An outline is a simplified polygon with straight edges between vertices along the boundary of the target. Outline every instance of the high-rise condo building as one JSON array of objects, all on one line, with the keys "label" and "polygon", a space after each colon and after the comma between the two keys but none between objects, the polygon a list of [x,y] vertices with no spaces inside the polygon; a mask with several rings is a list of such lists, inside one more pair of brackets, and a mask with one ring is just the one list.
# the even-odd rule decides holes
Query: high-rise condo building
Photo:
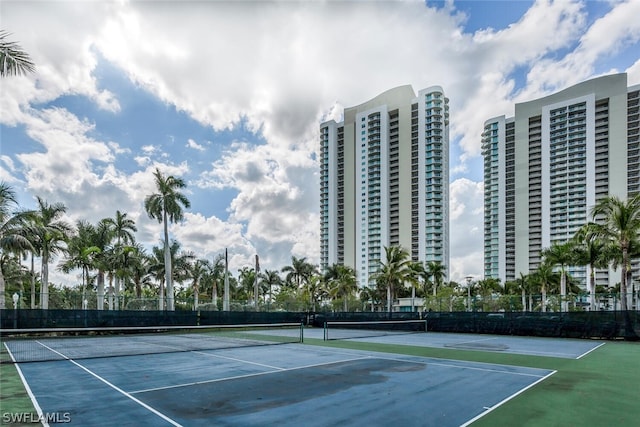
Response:
[{"label": "high-rise condo building", "polygon": [[[535,270],[541,262],[541,250],[550,247],[553,242],[563,243],[572,237],[579,227],[591,219],[590,210],[596,202],[610,195],[625,199],[640,192],[639,86],[627,87],[627,74],[615,74],[589,80],[543,98],[516,104],[514,117],[499,116],[486,121],[482,135],[482,146],[484,161],[484,277],[498,278],[505,282]],[[619,281],[618,275],[598,271],[598,282],[612,285]],[[569,274],[585,283],[586,268],[572,268]]]},{"label": "high-rise condo building", "polygon": [[343,122],[328,121],[320,125],[321,247],[321,269],[333,264],[343,264],[355,268],[360,286],[368,285],[370,277],[385,259],[384,246],[401,245],[409,252],[413,260],[425,262],[436,261],[449,268],[449,112],[448,101],[441,87],[435,86],[419,91],[417,97],[410,84],[386,91],[366,103],[343,110]]}]

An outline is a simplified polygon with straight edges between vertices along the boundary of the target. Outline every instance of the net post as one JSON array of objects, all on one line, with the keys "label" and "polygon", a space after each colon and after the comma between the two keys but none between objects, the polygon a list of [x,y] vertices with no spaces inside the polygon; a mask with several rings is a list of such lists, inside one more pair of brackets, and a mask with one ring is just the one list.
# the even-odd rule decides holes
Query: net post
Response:
[{"label": "net post", "polygon": [[328,330],[327,321],[324,322],[323,331],[323,337],[324,341],[327,341],[328,339]]},{"label": "net post", "polygon": [[300,323],[300,335],[299,342],[302,343],[304,342],[304,323],[302,320]]}]

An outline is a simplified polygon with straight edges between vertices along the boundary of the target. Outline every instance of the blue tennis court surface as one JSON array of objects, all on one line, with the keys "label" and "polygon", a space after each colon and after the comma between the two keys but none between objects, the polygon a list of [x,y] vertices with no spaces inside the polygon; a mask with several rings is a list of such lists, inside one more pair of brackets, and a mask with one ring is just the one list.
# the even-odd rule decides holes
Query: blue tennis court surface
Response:
[{"label": "blue tennis court surface", "polygon": [[43,414],[65,414],[71,425],[86,426],[127,425],[164,426],[174,425],[193,426],[320,426],[391,425],[414,426],[461,426],[479,417],[552,374],[547,370],[397,355],[294,344],[252,347],[146,355],[25,363],[18,366],[37,406]]},{"label": "blue tennis court surface", "polygon": [[[500,335],[449,333],[432,332],[422,333],[399,333],[387,335],[383,333],[379,336],[369,336],[361,338],[348,338],[358,333],[364,333],[360,330],[354,331],[346,329],[336,329],[328,331],[331,339],[346,339],[387,344],[404,345],[439,348],[447,348],[463,350],[492,351],[528,355],[577,359],[603,345],[604,341],[592,340],[567,339]],[[323,339],[323,328],[307,328],[305,332],[305,337]]]}]

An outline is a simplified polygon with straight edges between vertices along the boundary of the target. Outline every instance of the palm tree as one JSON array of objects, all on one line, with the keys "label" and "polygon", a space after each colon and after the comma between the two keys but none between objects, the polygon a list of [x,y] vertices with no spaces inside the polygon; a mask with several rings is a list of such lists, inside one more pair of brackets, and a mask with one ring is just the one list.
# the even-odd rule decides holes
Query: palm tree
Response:
[{"label": "palm tree", "polygon": [[[128,213],[122,213],[117,209],[115,218],[106,218],[102,220],[103,224],[107,227],[109,235],[116,240],[115,245],[112,249],[116,253],[112,253],[115,257],[111,259],[117,263],[125,260],[129,264],[135,263],[134,259],[136,254],[132,253],[131,249],[125,249],[135,244],[135,238],[133,233],[137,231],[136,222],[126,217]],[[116,296],[115,309],[119,309],[120,280],[122,277],[122,273],[114,275],[114,295]],[[117,268],[122,268],[119,264]]]},{"label": "palm tree", "polygon": [[135,249],[130,265],[131,272],[131,276],[134,286],[134,290],[136,298],[142,298],[142,290],[143,286],[150,286],[151,282],[149,272],[149,258],[144,249],[139,243],[133,246]]},{"label": "palm tree", "polygon": [[97,287],[96,291],[97,297],[97,310],[104,310],[105,282],[105,272],[109,270],[108,257],[109,245],[113,239],[112,234],[112,228],[109,224],[107,219],[102,219],[94,229],[95,233],[92,239],[93,245],[99,249],[99,253],[96,254],[95,261],[95,267],[97,270]]},{"label": "palm tree", "polygon": [[307,282],[316,271],[316,267],[306,261],[306,257],[298,258],[292,255],[292,265],[283,267],[281,271],[286,274],[285,280],[290,283],[295,283],[296,287],[300,289],[303,283]]},{"label": "palm tree", "polygon": [[128,279],[132,277],[134,272],[132,268],[137,262],[137,249],[135,246],[127,245],[117,245],[110,250],[108,256],[115,285],[113,291],[114,304],[109,308],[115,310],[120,310],[120,283],[126,284]]},{"label": "palm tree", "polygon": [[60,219],[66,211],[66,207],[60,203],[50,204],[39,197],[37,198],[38,208],[35,213],[35,228],[40,244],[42,265],[41,266],[41,309],[48,309],[48,301],[49,297],[48,288],[48,268],[51,257],[55,255],[64,249],[64,243],[67,241],[71,231],[70,225]]},{"label": "palm tree", "polygon": [[[426,289],[426,283],[429,279],[429,276],[422,262],[412,262],[410,266],[411,270],[411,277],[412,279],[410,283],[411,285],[411,311],[414,312],[415,310],[415,306],[416,288],[420,286],[420,280],[423,279],[423,289]],[[424,295],[425,299],[424,304],[426,307],[426,292]]]},{"label": "palm tree", "polygon": [[0,77],[5,77],[13,75],[25,75],[28,73],[35,71],[35,66],[26,52],[15,42],[8,41],[7,38],[10,34],[4,30],[0,30]]},{"label": "palm tree", "polygon": [[336,298],[343,298],[343,311],[348,312],[348,297],[354,294],[357,289],[357,283],[356,272],[352,267],[343,265],[337,265],[337,276],[329,281],[330,294]]},{"label": "palm tree", "polygon": [[201,282],[211,270],[211,265],[209,261],[205,259],[196,259],[194,263],[191,264],[190,273],[190,277],[192,281],[192,287],[194,299],[194,310],[198,310],[200,285]]},{"label": "palm tree", "polygon": [[315,313],[317,303],[323,299],[328,293],[327,287],[327,283],[323,276],[316,274],[308,279],[303,286],[301,290],[308,295],[311,310]]},{"label": "palm tree", "polygon": [[[23,232],[22,221],[24,214],[13,215],[11,211],[12,207],[17,207],[17,201],[15,193],[9,185],[0,181],[0,254],[16,252],[20,252],[26,250],[33,250],[33,246]],[[5,279],[0,268],[0,309],[5,309]]]},{"label": "palm tree", "polygon": [[573,242],[569,241],[564,243],[553,242],[550,248],[544,249],[541,254],[545,261],[546,262],[553,266],[560,266],[561,278],[560,286],[561,302],[561,311],[565,312],[568,311],[568,306],[566,298],[567,292],[567,280],[566,267],[573,262],[574,254],[574,247]]},{"label": "palm tree", "polygon": [[446,272],[446,268],[441,262],[437,261],[432,261],[427,264],[426,270],[429,277],[433,277],[433,295],[436,296],[438,288],[442,285]]},{"label": "palm tree", "polygon": [[547,263],[543,262],[538,267],[531,276],[531,282],[539,286],[541,294],[541,311],[546,313],[546,308],[547,292],[552,285],[556,283],[557,275],[553,270],[553,267]]},{"label": "palm tree", "polygon": [[484,278],[476,282],[475,286],[482,299],[483,311],[492,310],[494,309],[493,304],[493,293],[499,293],[502,291],[502,287],[500,284],[500,279],[494,278]]},{"label": "palm tree", "polygon": [[[155,219],[163,223],[164,231],[164,252],[165,274],[165,281],[167,289],[167,309],[171,311],[175,310],[174,303],[171,259],[169,246],[168,223],[170,222],[174,223],[183,220],[183,207],[186,209],[190,207],[190,203],[186,196],[178,191],[186,187],[185,183],[182,179],[171,176],[164,177],[158,168],[154,173],[156,187],[159,192],[150,195],[146,197],[144,203],[145,209],[150,218]],[[163,288],[161,288],[159,307],[160,311],[164,309],[163,304],[164,295],[162,294]]]},{"label": "palm tree", "polygon": [[386,286],[387,300],[387,306],[390,316],[392,312],[392,300],[394,295],[394,291],[398,286],[402,286],[412,275],[411,266],[411,260],[407,250],[399,246],[390,246],[385,248],[386,262],[379,261],[380,264],[377,272],[371,276],[372,280],[378,285]]},{"label": "palm tree", "polygon": [[35,226],[35,218],[34,211],[22,212],[21,230],[20,234],[26,238],[30,244],[28,250],[30,257],[30,290],[31,292],[30,305],[31,310],[36,308],[36,279],[37,275],[35,271],[35,258],[40,256],[41,253],[37,230]]},{"label": "palm tree", "polygon": [[[245,266],[239,269],[239,274],[238,279],[243,296],[243,300],[245,297],[248,303],[253,299],[256,274],[254,268]],[[257,308],[257,301],[254,301],[254,303]]]},{"label": "palm tree", "polygon": [[595,233],[593,223],[587,223],[580,228],[574,236],[575,248],[574,256],[576,264],[580,265],[587,266],[589,271],[589,279],[590,311],[596,310],[596,299],[595,301],[596,286],[595,273],[597,268],[606,268],[608,264],[606,247],[603,241],[599,239]]},{"label": "palm tree", "polygon": [[360,287],[359,297],[362,303],[364,308],[368,302],[370,304],[370,310],[372,313],[377,302],[381,300],[381,299],[375,289],[368,286]]},{"label": "palm tree", "polygon": [[91,224],[83,220],[76,222],[76,233],[70,237],[67,247],[66,254],[66,259],[60,264],[59,269],[67,274],[74,269],[81,269],[82,275],[81,293],[83,302],[86,298],[86,288],[89,284],[89,272],[94,268],[96,255],[100,253],[100,249],[93,245],[92,239],[95,234],[95,229]]},{"label": "palm tree", "polygon": [[112,235],[116,240],[116,245],[127,244],[135,244],[135,238],[133,233],[137,231],[137,228],[134,221],[128,218],[127,217],[127,213],[122,213],[117,209],[115,218],[106,218],[103,220],[104,224],[108,227]]},{"label": "palm tree", "polygon": [[[185,252],[180,250],[180,244],[177,240],[172,240],[169,249],[170,265],[176,266],[172,271],[171,281],[175,282],[182,283],[189,278],[189,266],[191,262],[196,257],[190,252]],[[166,268],[164,250],[154,246],[151,254],[148,259],[149,263],[148,271],[150,276],[159,283],[161,289],[163,289],[166,278]],[[167,298],[170,296],[167,293]]]},{"label": "palm tree", "polygon": [[[532,299],[532,283],[531,276],[520,273],[520,277],[515,280],[517,288],[521,293],[521,300],[524,312],[528,311],[532,311],[533,306]],[[527,294],[529,303],[527,304]]]},{"label": "palm tree", "polygon": [[621,300],[621,308],[625,315],[625,340],[638,340],[639,338],[633,329],[633,325],[628,310],[627,299],[629,272],[631,268],[630,252],[633,245],[638,243],[640,232],[640,194],[624,201],[614,195],[599,201],[592,209],[591,214],[595,223],[593,227],[595,235],[608,243],[617,247],[621,254],[621,280],[620,284]]},{"label": "palm tree", "polygon": [[225,254],[219,254],[213,261],[211,268],[210,275],[209,279],[211,284],[211,301],[217,308],[218,295],[220,288],[224,283],[225,273]]},{"label": "palm tree", "polygon": [[269,303],[271,303],[272,299],[272,290],[274,286],[280,286],[282,283],[282,279],[280,276],[278,271],[274,270],[270,270],[266,269],[261,275],[262,280],[262,284],[268,287]]}]

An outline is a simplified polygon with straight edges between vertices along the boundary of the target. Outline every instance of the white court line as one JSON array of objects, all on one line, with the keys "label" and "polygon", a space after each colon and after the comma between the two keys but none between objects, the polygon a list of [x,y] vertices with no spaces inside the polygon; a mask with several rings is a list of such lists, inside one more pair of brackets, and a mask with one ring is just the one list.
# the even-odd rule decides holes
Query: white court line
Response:
[{"label": "white court line", "polygon": [[460,342],[456,342],[452,344],[448,344],[451,345],[462,345],[470,343],[485,341],[494,340],[499,338],[497,337],[491,337],[489,338],[485,338],[473,340],[464,341]]},{"label": "white court line", "polygon": [[371,356],[365,356],[356,358],[340,360],[331,362],[327,362],[302,366],[291,368],[281,368],[277,371],[270,371],[246,374],[209,380],[186,383],[168,386],[132,391],[129,393],[135,394],[153,391],[164,390],[189,386],[219,382],[243,378],[254,377],[271,374],[278,372],[292,371],[315,367],[326,366],[341,363],[372,358]]},{"label": "white court line", "polygon": [[[490,372],[502,373],[511,375],[528,376],[539,378],[542,376],[541,375],[519,372],[513,372],[496,369],[485,368],[470,366],[464,366],[455,364],[451,364],[439,362],[433,362],[433,360],[453,360],[451,359],[447,359],[431,357],[417,356],[408,356],[411,357],[418,357],[426,360],[425,361],[407,360],[408,359],[389,357],[383,357],[376,355],[369,355],[369,357],[374,358],[419,364],[432,365],[460,369],[476,370]],[[495,363],[471,361],[458,361],[462,363],[468,363],[476,365],[501,366],[514,367],[509,365],[503,365]],[[332,354],[338,353],[350,355],[356,355],[361,353],[354,353],[345,351],[337,352],[333,352],[328,350],[325,352]]]},{"label": "white court line", "polygon": [[46,419],[40,406],[39,405],[35,396],[32,392],[20,368],[18,363],[16,363],[15,359],[6,342],[5,341],[4,345],[17,371],[25,389],[38,415],[39,419],[44,427],[50,427]]},{"label": "white court line", "polygon": [[218,354],[207,353],[203,351],[191,351],[194,353],[200,354],[212,357],[230,360],[244,363],[268,368],[276,370],[286,370],[286,368],[279,367],[260,363],[242,359],[226,356],[216,355]]},{"label": "white court line", "polygon": [[477,420],[494,410],[508,401],[514,398],[525,391],[543,381],[558,371],[554,371],[550,373],[531,384],[515,393],[511,395],[499,402],[495,405],[487,409],[483,412],[460,426],[460,427],[464,427],[468,426]]},{"label": "white court line", "polygon": [[[246,363],[277,370],[281,370],[285,368],[278,367],[241,359],[226,356],[214,355],[216,354],[207,353],[203,350],[186,350],[187,352],[205,355],[208,356],[225,359]],[[155,344],[160,347],[163,347],[176,350],[180,350],[183,352],[185,352],[184,348],[165,345]],[[238,347],[231,347],[229,348],[211,349],[212,351],[229,350],[237,348]]]},{"label": "white court line", "polygon": [[[538,374],[527,373],[521,372],[512,372],[503,370],[495,369],[484,368],[469,366],[463,366],[452,364],[433,362],[425,363],[425,364],[457,369],[473,370],[477,371],[498,373],[502,374],[522,376],[527,376],[539,378],[542,376]],[[471,363],[477,363],[475,362],[468,362]],[[504,366],[503,364],[498,366]]]},{"label": "white court line", "polygon": [[90,370],[82,365],[71,359],[65,355],[38,341],[35,341],[39,344],[51,351],[61,356],[65,359],[72,363],[91,375],[123,395],[137,403],[153,413],[157,415],[174,426],[178,427],[182,427],[180,424],[148,405],[108,381]]},{"label": "white court line", "polygon": [[585,356],[601,347],[605,345],[606,343],[605,344],[604,342],[599,345],[584,353],[577,357],[576,360],[580,359],[584,356]]}]

